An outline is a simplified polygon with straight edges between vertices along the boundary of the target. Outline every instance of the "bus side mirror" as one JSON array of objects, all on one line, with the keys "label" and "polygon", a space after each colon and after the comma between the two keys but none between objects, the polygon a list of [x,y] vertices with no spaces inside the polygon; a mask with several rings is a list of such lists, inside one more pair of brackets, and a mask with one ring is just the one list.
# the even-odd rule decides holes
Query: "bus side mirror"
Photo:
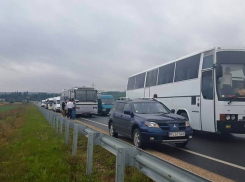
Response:
[{"label": "bus side mirror", "polygon": [[216,77],[219,78],[223,76],[223,71],[222,66],[218,65],[216,67]]}]

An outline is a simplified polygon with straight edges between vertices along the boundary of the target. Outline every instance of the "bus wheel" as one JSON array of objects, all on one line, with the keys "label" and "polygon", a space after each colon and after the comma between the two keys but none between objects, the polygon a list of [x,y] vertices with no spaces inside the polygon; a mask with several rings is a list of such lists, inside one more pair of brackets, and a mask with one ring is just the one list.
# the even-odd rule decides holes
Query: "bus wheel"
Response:
[{"label": "bus wheel", "polygon": [[189,119],[187,114],[185,113],[183,113],[179,114],[187,119]]},{"label": "bus wheel", "polygon": [[184,142],[182,143],[176,143],[174,144],[178,147],[182,147],[182,148],[186,146],[188,143],[189,142]]}]

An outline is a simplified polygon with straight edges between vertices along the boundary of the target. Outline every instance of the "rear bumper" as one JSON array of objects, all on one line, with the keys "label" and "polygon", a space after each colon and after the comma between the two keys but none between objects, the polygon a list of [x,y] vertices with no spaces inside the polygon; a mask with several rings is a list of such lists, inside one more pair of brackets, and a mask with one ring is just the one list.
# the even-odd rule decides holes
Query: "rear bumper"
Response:
[{"label": "rear bumper", "polygon": [[87,111],[89,112],[84,111],[86,112],[82,111],[76,111],[78,110],[75,111],[76,115],[79,114],[97,114],[97,112],[95,111],[91,112],[93,111]]},{"label": "rear bumper", "polygon": [[217,128],[218,132],[225,133],[232,133],[245,134],[245,121],[217,121]]}]

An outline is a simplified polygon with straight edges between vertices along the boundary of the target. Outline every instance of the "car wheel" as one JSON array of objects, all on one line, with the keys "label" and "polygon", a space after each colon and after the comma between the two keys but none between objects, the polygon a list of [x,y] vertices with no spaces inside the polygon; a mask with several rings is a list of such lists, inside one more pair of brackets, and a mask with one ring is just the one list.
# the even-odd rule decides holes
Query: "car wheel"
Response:
[{"label": "car wheel", "polygon": [[133,137],[133,141],[135,146],[141,148],[143,148],[143,144],[140,130],[137,128],[134,130]]},{"label": "car wheel", "polygon": [[118,138],[116,137],[118,137],[118,133],[116,133],[114,129],[113,122],[110,123],[109,132],[110,136]]},{"label": "car wheel", "polygon": [[189,142],[184,142],[182,143],[176,143],[174,144],[178,147],[182,147],[182,148],[186,146],[188,143]]},{"label": "car wheel", "polygon": [[179,114],[187,119],[189,119],[187,114],[185,113],[183,113]]}]

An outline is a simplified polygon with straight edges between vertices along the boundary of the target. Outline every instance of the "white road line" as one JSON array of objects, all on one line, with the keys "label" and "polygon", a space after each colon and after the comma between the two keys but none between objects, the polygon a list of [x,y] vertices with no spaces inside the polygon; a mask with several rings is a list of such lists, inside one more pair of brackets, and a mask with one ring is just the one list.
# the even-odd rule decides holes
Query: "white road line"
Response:
[{"label": "white road line", "polygon": [[169,144],[167,144],[167,145],[180,150],[193,154],[198,156],[212,160],[217,162],[231,166],[237,168],[244,170],[245,170],[245,167],[241,166],[228,162],[221,160],[205,155],[195,152],[185,149],[176,147]]},{"label": "white road line", "polygon": [[[195,152],[185,149],[181,148],[175,147],[169,144],[165,144],[167,145],[180,150],[193,154],[198,156],[212,160],[223,164],[231,166],[237,168],[244,170],[245,170],[245,167],[241,166],[231,163],[221,160],[205,155]],[[87,120],[94,123],[101,124],[99,125],[107,126],[107,125],[97,122],[95,122],[95,121],[84,118],[81,119]]]},{"label": "white road line", "polygon": [[91,122],[102,125],[107,127],[108,125],[97,122],[95,122],[95,121],[84,118],[80,118]]}]

